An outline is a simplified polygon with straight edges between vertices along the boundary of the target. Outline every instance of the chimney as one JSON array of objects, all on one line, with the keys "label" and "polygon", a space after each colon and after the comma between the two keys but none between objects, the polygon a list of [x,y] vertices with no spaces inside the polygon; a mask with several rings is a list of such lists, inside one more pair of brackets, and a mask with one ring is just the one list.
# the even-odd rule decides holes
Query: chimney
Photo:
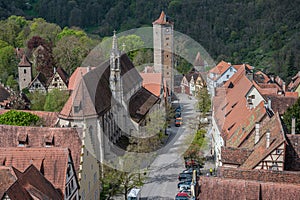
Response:
[{"label": "chimney", "polygon": [[260,126],[259,122],[256,122],[255,127],[255,144],[257,144],[260,138],[259,131]]},{"label": "chimney", "polygon": [[295,117],[292,117],[292,123],[291,134],[294,135],[295,135],[295,131],[296,121]]},{"label": "chimney", "polygon": [[267,130],[266,135],[266,148],[269,148],[270,144],[270,132],[271,131]]},{"label": "chimney", "polygon": [[283,82],[282,87],[283,93],[287,92],[286,91],[286,84],[287,83]]},{"label": "chimney", "polygon": [[272,83],[274,83],[274,76],[272,74],[270,77]]},{"label": "chimney", "polygon": [[271,109],[271,100],[272,99],[268,98],[267,106],[270,111]]},{"label": "chimney", "polygon": [[88,66],[87,69],[87,74],[90,70],[90,66]]}]

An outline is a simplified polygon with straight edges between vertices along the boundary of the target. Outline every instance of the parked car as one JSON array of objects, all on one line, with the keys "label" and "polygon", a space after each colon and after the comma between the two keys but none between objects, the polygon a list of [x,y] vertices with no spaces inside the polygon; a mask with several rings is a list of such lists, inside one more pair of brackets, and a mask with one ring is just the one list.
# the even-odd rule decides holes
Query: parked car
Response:
[{"label": "parked car", "polygon": [[190,197],[187,193],[183,192],[180,192],[176,195],[175,200],[189,200],[190,198]]},{"label": "parked car", "polygon": [[180,117],[178,118],[176,118],[175,121],[175,126],[178,127],[182,125],[182,118]]},{"label": "parked car", "polygon": [[180,173],[178,177],[178,180],[181,181],[191,181],[192,179],[192,174],[184,173]]},{"label": "parked car", "polygon": [[191,183],[191,180],[187,180],[189,181],[180,181],[177,185],[178,190],[180,187],[180,186],[185,185],[191,185],[192,181]]},{"label": "parked car", "polygon": [[185,167],[188,168],[203,168],[203,167],[199,162],[194,159],[188,158],[186,158],[185,161]]},{"label": "parked car", "polygon": [[176,112],[174,118],[180,118],[181,117],[181,113],[180,112]]},{"label": "parked car", "polygon": [[129,193],[128,192],[127,200],[140,200],[141,196],[140,189],[136,188],[132,188],[134,189],[131,189]]}]

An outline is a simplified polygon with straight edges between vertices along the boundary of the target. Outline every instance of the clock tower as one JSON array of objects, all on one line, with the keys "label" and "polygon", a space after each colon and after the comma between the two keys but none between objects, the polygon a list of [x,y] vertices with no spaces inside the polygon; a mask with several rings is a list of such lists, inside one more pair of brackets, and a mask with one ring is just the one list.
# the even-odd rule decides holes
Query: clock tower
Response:
[{"label": "clock tower", "polygon": [[174,62],[173,54],[174,50],[173,37],[174,39],[173,27],[173,23],[166,14],[162,11],[160,17],[156,20],[153,23],[153,37],[154,59],[154,68],[155,72],[160,73],[162,73],[162,77],[165,82],[166,86],[168,90],[168,96],[170,96],[173,90],[173,82],[174,76],[173,72]]}]

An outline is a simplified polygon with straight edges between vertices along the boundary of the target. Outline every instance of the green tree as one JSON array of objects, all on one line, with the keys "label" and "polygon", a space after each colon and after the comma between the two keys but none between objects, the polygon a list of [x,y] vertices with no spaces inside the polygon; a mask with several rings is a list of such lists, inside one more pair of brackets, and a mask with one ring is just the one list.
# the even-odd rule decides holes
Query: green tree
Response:
[{"label": "green tree", "polygon": [[39,125],[40,122],[40,118],[36,115],[27,112],[12,110],[9,111],[1,115],[0,116],[0,124],[12,125],[21,126],[30,126]]},{"label": "green tree", "polygon": [[300,98],[298,98],[297,102],[292,106],[288,108],[286,112],[284,113],[283,117],[283,121],[289,133],[291,133],[292,118],[295,118],[296,122],[296,126],[295,128],[296,133],[300,133]]},{"label": "green tree", "polygon": [[30,108],[31,110],[35,110],[42,111],[44,110],[44,107],[46,99],[46,94],[38,91],[33,91],[35,92],[31,93],[28,94],[28,98],[29,98],[31,103]]},{"label": "green tree", "polygon": [[73,34],[69,35],[67,34],[59,40],[56,44],[56,46],[53,50],[53,52],[57,66],[63,66],[64,69],[70,74],[79,66],[81,66],[81,64],[89,52],[91,47],[90,42],[91,41],[84,36],[81,37]]},{"label": "green tree", "polygon": [[15,79],[13,75],[11,75],[7,78],[6,85],[8,86],[15,91],[18,91],[18,83]]},{"label": "green tree", "polygon": [[8,77],[11,75],[15,77],[17,77],[17,62],[14,50],[15,49],[11,46],[7,46],[0,49],[0,79],[2,83],[6,83]]},{"label": "green tree", "polygon": [[63,107],[68,99],[69,96],[67,91],[63,91],[56,89],[51,90],[53,91],[48,92],[47,96],[46,97],[44,108],[45,111],[60,112]]},{"label": "green tree", "polygon": [[[119,48],[124,51],[127,52],[128,55],[131,60],[134,60],[134,58],[136,55],[138,51],[136,50],[140,50],[144,48],[144,43],[140,36],[135,35],[131,34],[133,35],[122,36],[118,38],[118,40]],[[124,44],[125,46],[122,45]]]},{"label": "green tree", "polygon": [[197,109],[199,109],[201,113],[201,114],[203,118],[210,109],[211,105],[211,100],[206,87],[202,87],[198,92],[197,90],[196,97],[198,101],[197,104]]}]

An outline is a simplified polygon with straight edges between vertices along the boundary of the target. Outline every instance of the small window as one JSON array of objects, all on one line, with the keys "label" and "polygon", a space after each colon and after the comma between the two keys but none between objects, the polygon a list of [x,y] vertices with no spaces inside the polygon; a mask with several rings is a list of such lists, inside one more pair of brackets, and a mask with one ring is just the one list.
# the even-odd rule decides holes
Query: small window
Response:
[{"label": "small window", "polygon": [[229,79],[229,75],[226,75],[226,78]]},{"label": "small window", "polygon": [[24,74],[28,73],[27,72],[26,68],[25,70],[24,68]]},{"label": "small window", "polygon": [[169,37],[166,37],[166,40],[169,40]]}]

